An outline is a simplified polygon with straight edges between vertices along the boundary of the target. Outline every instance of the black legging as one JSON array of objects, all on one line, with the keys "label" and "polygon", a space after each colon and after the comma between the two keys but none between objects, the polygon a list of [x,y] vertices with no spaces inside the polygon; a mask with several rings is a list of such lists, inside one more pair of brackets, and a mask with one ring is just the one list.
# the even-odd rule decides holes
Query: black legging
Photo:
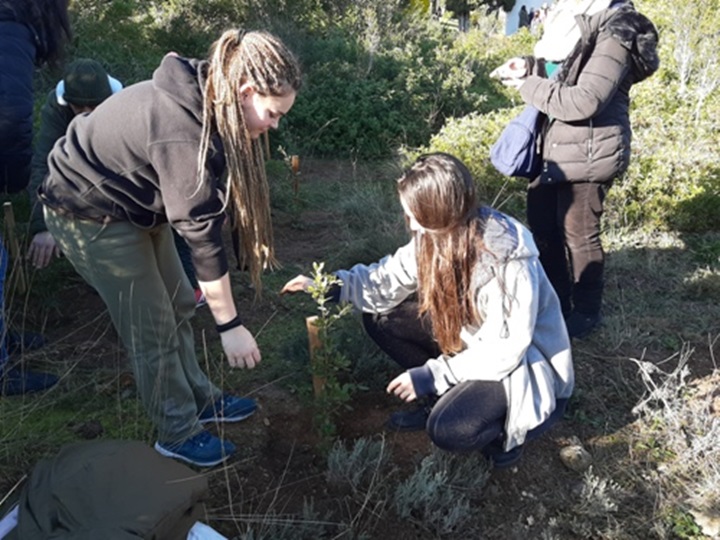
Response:
[{"label": "black legging", "polygon": [[[453,387],[441,397],[433,407],[427,423],[427,432],[432,441],[440,448],[451,451],[480,450],[503,435],[507,403],[502,383],[494,381],[468,381]],[[384,352],[405,369],[422,366],[428,359],[438,357],[441,352],[432,334],[432,326],[428,315],[418,316],[419,307],[416,297],[411,297],[389,312],[379,315],[363,314],[363,323],[368,334]]]},{"label": "black legging", "polygon": [[[478,451],[493,447],[495,451],[501,451],[507,412],[507,400],[502,382],[478,380],[460,383],[442,395],[432,409],[427,424],[427,432],[434,444],[447,451]],[[432,334],[432,325],[427,313],[419,318],[417,297],[411,297],[389,312],[379,315],[363,314],[363,324],[368,334],[386,354],[405,369],[422,366],[428,359],[438,357],[441,352]],[[548,420],[527,434],[526,440],[534,439],[544,432],[563,415],[566,400],[558,400],[556,409]]]}]

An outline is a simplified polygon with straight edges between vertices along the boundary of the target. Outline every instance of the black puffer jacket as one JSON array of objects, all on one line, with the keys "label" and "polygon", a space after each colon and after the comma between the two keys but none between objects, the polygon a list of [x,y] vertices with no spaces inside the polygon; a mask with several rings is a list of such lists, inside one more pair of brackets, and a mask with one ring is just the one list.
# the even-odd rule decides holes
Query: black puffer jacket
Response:
[{"label": "black puffer jacket", "polygon": [[630,2],[617,8],[607,9],[589,17],[581,15],[576,18],[583,37],[563,64],[558,79],[547,79],[537,75],[530,75],[520,89],[523,100],[547,114],[549,118],[543,143],[543,168],[540,182],[549,183],[574,181],[609,182],[626,171],[630,157],[631,129],[629,117],[629,91],[632,85],[645,79],[657,70],[659,63],[656,49],[658,37],[655,27],[646,17],[635,10]]}]

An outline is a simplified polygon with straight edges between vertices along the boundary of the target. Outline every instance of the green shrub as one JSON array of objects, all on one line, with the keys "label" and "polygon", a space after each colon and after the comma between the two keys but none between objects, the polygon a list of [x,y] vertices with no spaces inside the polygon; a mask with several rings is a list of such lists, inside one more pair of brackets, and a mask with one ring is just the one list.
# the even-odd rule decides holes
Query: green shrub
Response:
[{"label": "green shrub", "polygon": [[610,192],[608,204],[609,216],[612,221],[626,226],[701,232],[720,228],[717,209],[720,204],[720,169],[717,164],[720,135],[716,120],[720,112],[720,80],[717,76],[717,66],[720,56],[715,41],[707,37],[717,33],[717,22],[720,15],[720,6],[715,0],[701,0],[682,6],[668,0],[636,2],[637,7],[654,21],[660,32],[660,69],[650,79],[632,88],[633,150],[630,167],[625,177]]},{"label": "green shrub", "polygon": [[412,157],[425,152],[445,152],[454,155],[466,164],[477,184],[479,200],[517,217],[524,215],[527,180],[507,177],[498,172],[493,166],[489,159],[490,148],[506,124],[521,109],[514,108],[500,110],[486,114],[473,114],[460,118],[449,120],[440,132],[432,138],[429,145],[411,153]]},{"label": "green shrub", "polygon": [[[96,58],[126,84],[149,78],[167,50],[203,57],[211,43],[227,25],[274,30],[297,52],[304,66],[306,85],[279,133],[272,135],[273,148],[280,144],[290,153],[362,159],[393,156],[404,147],[409,155],[428,150],[450,151],[468,163],[480,186],[483,199],[515,215],[523,215],[525,181],[504,179],[488,162],[488,149],[520,103],[518,93],[488,79],[488,72],[511,56],[531,53],[534,36],[524,30],[509,37],[500,36],[494,16],[479,15],[470,33],[457,33],[428,18],[421,1],[411,9],[401,0],[326,3],[313,0],[272,0],[261,4],[248,0],[181,0],[143,2],[139,0],[76,0],[71,4],[75,37],[68,50],[68,60],[81,55]],[[720,11],[717,0],[699,0],[685,6],[669,0],[638,0],[637,7],[655,22],[659,30],[661,67],[655,75],[632,89],[633,148],[630,167],[625,176],[616,181],[607,201],[607,221],[615,225],[701,232],[720,228],[717,208],[720,203],[720,168],[717,164],[720,135],[715,119],[720,115],[720,78],[716,75],[720,54],[715,42]],[[59,77],[58,71],[40,70],[36,87],[39,104]]]},{"label": "green shrub", "polygon": [[305,65],[307,83],[287,121],[287,130],[282,136],[286,145],[303,147],[303,152],[324,155],[348,155],[364,158],[386,157],[393,154],[399,146],[420,146],[452,116],[461,116],[474,111],[488,111],[507,101],[506,91],[490,81],[486,75],[505,57],[506,45],[494,49],[493,41],[480,30],[461,35],[443,29],[439,23],[411,15],[403,18],[387,15],[379,2],[366,2],[372,6],[355,12],[320,34],[308,34],[299,51]]},{"label": "green shrub", "polygon": [[77,0],[72,3],[74,41],[68,52],[69,57],[90,57],[104,64],[111,74],[127,85],[150,78],[164,54],[170,50],[154,41],[154,22],[144,3],[139,0],[121,0],[110,2],[99,0]]}]

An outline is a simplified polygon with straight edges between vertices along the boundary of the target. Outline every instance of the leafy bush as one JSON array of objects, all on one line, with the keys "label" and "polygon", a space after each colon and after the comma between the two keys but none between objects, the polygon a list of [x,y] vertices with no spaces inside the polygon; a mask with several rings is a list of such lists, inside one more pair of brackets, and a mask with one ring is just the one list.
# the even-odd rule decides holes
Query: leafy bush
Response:
[{"label": "leafy bush", "polygon": [[660,33],[659,53],[661,61],[660,69],[649,79],[633,88],[631,119],[633,127],[633,150],[630,167],[625,177],[616,183],[608,198],[608,216],[615,223],[626,226],[694,231],[718,230],[720,226],[717,209],[720,202],[720,171],[717,151],[720,135],[715,119],[720,113],[718,65],[720,52],[708,36],[716,34],[720,7],[714,0],[701,0],[682,6],[666,0],[636,2],[636,7],[654,21]]},{"label": "leafy bush", "polygon": [[[75,36],[67,57],[90,56],[102,61],[114,75],[127,84],[148,78],[167,50],[203,57],[211,43],[232,20],[234,26],[269,29],[281,36],[302,59],[307,82],[281,132],[272,135],[274,147],[280,144],[293,154],[360,158],[391,157],[404,147],[408,155],[423,150],[446,150],[458,155],[472,168],[485,200],[501,205],[512,214],[522,215],[525,183],[501,178],[488,163],[488,148],[520,103],[517,93],[488,80],[487,73],[511,55],[531,53],[534,36],[525,31],[509,37],[499,36],[496,18],[479,14],[470,32],[458,34],[426,16],[427,3],[371,0],[328,3],[311,0],[276,0],[260,3],[250,0],[182,0],[142,2],[138,0],[74,0],[72,7]],[[700,0],[685,6],[669,0],[640,0],[635,4],[659,27],[661,68],[653,77],[634,88],[631,116],[634,132],[631,165],[625,177],[616,181],[607,203],[607,220],[616,225],[702,232],[719,228],[720,172],[717,156],[720,133],[714,120],[720,113],[719,51],[710,37],[716,34],[720,8],[716,0]],[[41,71],[36,91],[43,97],[59,76],[56,72]]]},{"label": "leafy bush", "polygon": [[506,99],[502,91],[487,82],[488,39],[478,32],[460,36],[444,29],[439,23],[412,15],[398,18],[402,10],[389,11],[385,3],[367,1],[321,33],[310,34],[299,52],[305,64],[307,84],[287,122],[284,144],[322,155],[348,155],[364,158],[388,157],[401,145],[417,146],[425,143],[447,118],[479,110],[487,110]]}]

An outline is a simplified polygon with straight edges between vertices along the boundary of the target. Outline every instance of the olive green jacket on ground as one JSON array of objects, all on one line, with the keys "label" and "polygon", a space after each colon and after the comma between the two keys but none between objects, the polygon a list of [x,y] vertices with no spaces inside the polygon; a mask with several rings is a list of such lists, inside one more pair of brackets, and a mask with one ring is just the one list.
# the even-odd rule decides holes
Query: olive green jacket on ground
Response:
[{"label": "olive green jacket on ground", "polygon": [[36,137],[32,160],[32,169],[30,182],[28,188],[32,209],[30,221],[30,233],[35,234],[46,230],[43,217],[42,204],[38,202],[37,191],[48,172],[47,158],[56,141],[64,136],[69,125],[75,115],[70,107],[58,104],[55,88],[48,95],[41,111],[40,129]]},{"label": "olive green jacket on ground", "polygon": [[63,447],[56,457],[39,461],[20,493],[18,526],[6,536],[8,540],[135,540],[139,538],[157,540],[176,540],[184,538],[204,511],[203,501],[207,494],[208,486],[206,477],[181,464],[160,455],[147,445],[136,441],[103,440],[73,444]]}]

